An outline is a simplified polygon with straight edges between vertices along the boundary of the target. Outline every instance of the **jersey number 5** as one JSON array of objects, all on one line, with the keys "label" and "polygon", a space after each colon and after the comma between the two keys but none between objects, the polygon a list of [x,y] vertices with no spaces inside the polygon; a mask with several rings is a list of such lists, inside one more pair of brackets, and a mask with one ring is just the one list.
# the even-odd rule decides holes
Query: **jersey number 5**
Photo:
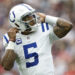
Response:
[{"label": "jersey number 5", "polygon": [[37,45],[35,41],[34,43],[28,44],[23,46],[24,50],[25,59],[30,59],[28,58],[34,57],[34,62],[26,62],[26,66],[27,68],[37,65],[39,61],[38,60],[38,54],[36,52],[32,53],[28,53],[29,48],[33,48],[31,47],[36,48],[37,48]]}]

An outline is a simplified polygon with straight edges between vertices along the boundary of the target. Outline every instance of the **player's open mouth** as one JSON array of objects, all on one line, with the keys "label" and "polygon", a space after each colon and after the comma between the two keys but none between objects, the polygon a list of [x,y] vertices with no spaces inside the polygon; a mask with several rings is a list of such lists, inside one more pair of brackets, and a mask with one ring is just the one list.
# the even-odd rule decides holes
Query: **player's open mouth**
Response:
[{"label": "player's open mouth", "polygon": [[24,30],[28,32],[31,31],[31,28]]}]

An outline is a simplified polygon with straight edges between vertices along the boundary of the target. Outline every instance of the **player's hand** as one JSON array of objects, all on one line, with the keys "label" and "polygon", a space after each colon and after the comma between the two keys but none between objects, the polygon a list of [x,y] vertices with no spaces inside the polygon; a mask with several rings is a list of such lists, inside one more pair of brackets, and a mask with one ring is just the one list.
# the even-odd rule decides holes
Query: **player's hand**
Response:
[{"label": "player's hand", "polygon": [[41,17],[40,18],[41,22],[45,22],[45,17],[47,16],[43,13],[39,13],[38,11],[37,15]]},{"label": "player's hand", "polygon": [[11,41],[15,42],[16,38],[16,34],[18,31],[18,29],[16,28],[12,28],[8,31],[9,41]]}]

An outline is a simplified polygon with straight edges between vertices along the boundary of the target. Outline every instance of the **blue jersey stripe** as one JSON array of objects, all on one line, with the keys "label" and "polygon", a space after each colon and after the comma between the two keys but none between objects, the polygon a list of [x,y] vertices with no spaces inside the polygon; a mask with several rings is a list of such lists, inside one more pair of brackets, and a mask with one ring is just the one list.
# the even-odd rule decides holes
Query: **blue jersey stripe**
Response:
[{"label": "blue jersey stripe", "polygon": [[49,26],[47,22],[46,25],[47,30],[49,30]]},{"label": "blue jersey stripe", "polygon": [[42,32],[45,32],[44,25],[44,23],[41,23],[42,28]]},{"label": "blue jersey stripe", "polygon": [[3,36],[7,43],[9,43],[9,41],[5,35]]}]

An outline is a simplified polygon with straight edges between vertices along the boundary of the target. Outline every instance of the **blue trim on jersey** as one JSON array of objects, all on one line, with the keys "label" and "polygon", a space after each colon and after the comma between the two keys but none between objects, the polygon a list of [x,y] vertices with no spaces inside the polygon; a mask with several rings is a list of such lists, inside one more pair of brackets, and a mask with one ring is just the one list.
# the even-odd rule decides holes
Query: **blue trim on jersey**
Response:
[{"label": "blue trim on jersey", "polygon": [[[45,29],[49,30],[49,26],[48,23],[45,23],[46,24],[45,27],[43,22],[42,24],[41,22],[42,32],[46,32],[44,31],[47,30]],[[46,27],[46,29],[44,28]]]},{"label": "blue trim on jersey", "polygon": [[47,22],[46,25],[47,30],[49,30],[49,26]]},{"label": "blue trim on jersey", "polygon": [[9,43],[9,41],[5,35],[3,36],[7,43]]},{"label": "blue trim on jersey", "polygon": [[42,32],[45,32],[44,23],[41,23],[42,28]]}]

